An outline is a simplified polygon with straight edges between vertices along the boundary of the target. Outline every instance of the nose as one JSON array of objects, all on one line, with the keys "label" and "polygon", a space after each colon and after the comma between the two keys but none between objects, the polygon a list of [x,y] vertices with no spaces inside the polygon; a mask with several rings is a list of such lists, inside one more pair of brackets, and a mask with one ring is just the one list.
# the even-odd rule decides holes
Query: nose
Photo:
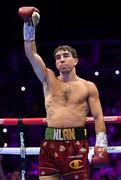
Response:
[{"label": "nose", "polygon": [[62,55],[61,58],[60,62],[63,63],[65,62],[65,59]]}]

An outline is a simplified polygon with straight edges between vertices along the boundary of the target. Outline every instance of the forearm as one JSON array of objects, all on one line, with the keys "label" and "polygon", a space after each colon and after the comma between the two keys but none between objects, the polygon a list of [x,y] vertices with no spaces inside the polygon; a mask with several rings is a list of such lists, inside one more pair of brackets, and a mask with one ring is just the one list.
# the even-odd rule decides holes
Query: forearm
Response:
[{"label": "forearm", "polygon": [[36,53],[37,55],[37,51],[35,41],[24,41],[24,45],[25,51],[26,56],[29,58],[33,57]]},{"label": "forearm", "polygon": [[46,77],[47,77],[47,69],[45,64],[43,60],[37,53],[35,42],[36,41],[28,42],[30,41],[25,41],[24,44],[25,48],[25,52],[26,56],[31,64],[34,70],[34,71],[39,79],[42,81],[40,82],[44,82]]},{"label": "forearm", "polygon": [[25,52],[26,56],[29,60],[33,67],[35,71],[37,70],[38,71],[42,71],[44,74],[46,70],[46,66],[43,60],[42,59],[37,53],[35,41],[29,42],[30,41],[25,41],[24,44],[25,48]]},{"label": "forearm", "polygon": [[95,126],[95,130],[96,134],[100,132],[105,132],[106,134],[106,128],[103,116],[99,116],[101,117],[94,118]]}]

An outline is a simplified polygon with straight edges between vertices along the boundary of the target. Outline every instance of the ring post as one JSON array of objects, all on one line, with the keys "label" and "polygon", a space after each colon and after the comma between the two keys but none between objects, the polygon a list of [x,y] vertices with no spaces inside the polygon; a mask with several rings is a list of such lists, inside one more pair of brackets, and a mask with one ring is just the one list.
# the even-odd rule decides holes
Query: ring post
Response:
[{"label": "ring post", "polygon": [[26,178],[26,165],[25,161],[26,157],[26,151],[24,137],[24,131],[23,122],[22,124],[23,119],[21,118],[18,119],[19,130],[20,144],[20,154],[21,158],[20,162],[21,180],[25,180]]}]

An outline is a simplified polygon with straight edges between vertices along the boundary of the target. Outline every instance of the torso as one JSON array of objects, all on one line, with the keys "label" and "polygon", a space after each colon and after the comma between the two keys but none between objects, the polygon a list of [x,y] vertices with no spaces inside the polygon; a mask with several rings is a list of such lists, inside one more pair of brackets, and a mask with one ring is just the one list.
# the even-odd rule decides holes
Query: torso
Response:
[{"label": "torso", "polygon": [[47,89],[45,85],[44,88],[45,100],[45,104],[47,115],[47,119],[48,127],[56,127],[63,128],[72,127],[76,127],[85,126],[86,117],[87,117],[89,109],[88,104],[88,81],[84,80],[85,79],[78,78],[78,80],[74,81],[66,82],[66,83],[61,81],[57,79],[55,79],[53,86],[53,87],[48,90]]}]

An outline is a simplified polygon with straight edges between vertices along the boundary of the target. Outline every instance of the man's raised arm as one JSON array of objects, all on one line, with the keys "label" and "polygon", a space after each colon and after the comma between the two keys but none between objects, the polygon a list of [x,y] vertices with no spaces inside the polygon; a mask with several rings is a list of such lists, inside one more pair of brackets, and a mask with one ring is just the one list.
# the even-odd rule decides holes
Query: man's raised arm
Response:
[{"label": "man's raised arm", "polygon": [[19,8],[19,12],[18,10],[19,15],[24,21],[23,33],[24,41],[25,53],[31,64],[37,76],[42,83],[46,80],[48,75],[48,71],[44,62],[40,56],[38,55],[35,42],[35,35],[36,27],[39,22],[40,17],[39,12],[39,10],[37,8],[29,6],[30,7],[23,7]]}]

